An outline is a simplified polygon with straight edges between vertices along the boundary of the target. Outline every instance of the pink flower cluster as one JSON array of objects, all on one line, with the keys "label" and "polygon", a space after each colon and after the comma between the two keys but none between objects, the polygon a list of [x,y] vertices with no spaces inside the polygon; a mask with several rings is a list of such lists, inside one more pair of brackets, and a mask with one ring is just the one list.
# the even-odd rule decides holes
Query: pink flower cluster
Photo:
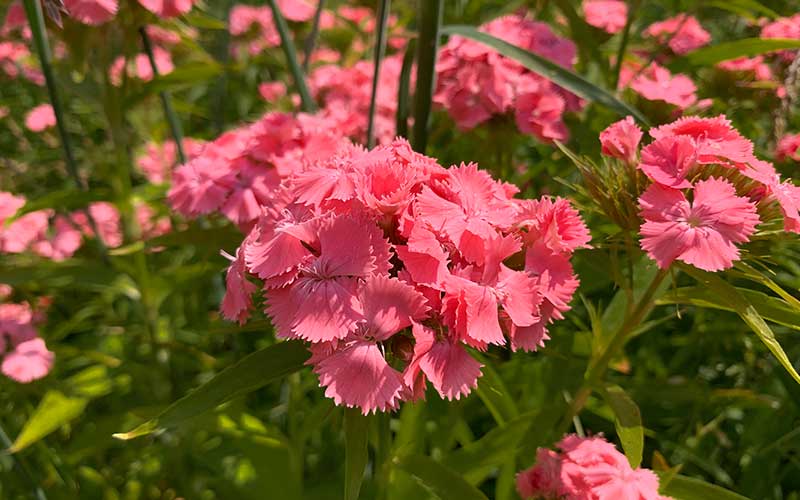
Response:
[{"label": "pink flower cluster", "polygon": [[[54,353],[48,350],[44,341],[39,337],[35,327],[36,315],[28,303],[6,303],[0,303],[0,360],[0,371],[6,376],[19,383],[28,383],[46,376],[51,370],[54,359]],[[10,294],[10,290],[5,289],[1,299]]]},{"label": "pink flower cluster", "polygon": [[678,55],[683,55],[708,44],[711,40],[711,36],[701,25],[697,19],[693,16],[685,14],[680,14],[671,18],[651,24],[644,32],[644,36],[656,39],[661,44],[666,43],[673,52]]},{"label": "pink flower cluster", "polygon": [[782,136],[777,145],[776,152],[776,160],[779,161],[792,160],[796,162],[800,162],[800,133],[790,134]]},{"label": "pink flower cluster", "polygon": [[[154,184],[161,184],[169,181],[172,176],[172,172],[176,165],[178,160],[177,150],[174,141],[168,140],[160,144],[153,142],[146,144],[144,151],[137,159],[136,163],[139,169],[144,175],[148,181]],[[183,150],[188,160],[195,158],[203,150],[205,145],[203,141],[198,140],[191,138],[184,138],[182,142]]]},{"label": "pink flower cluster", "polygon": [[[781,17],[763,26],[760,34],[761,38],[770,39],[776,38],[779,39],[800,39],[800,14],[796,14],[790,17]],[[794,58],[797,52],[796,50],[784,50],[778,52],[785,62],[791,62]]]},{"label": "pink flower cluster", "polygon": [[[121,86],[123,82],[123,71],[131,78],[137,78],[143,82],[147,82],[153,79],[154,75],[151,63],[146,53],[138,53],[132,59],[128,60],[123,56],[118,56],[109,68],[109,79],[114,86]],[[159,75],[165,75],[170,73],[174,70],[174,66],[171,55],[169,51],[159,46],[153,47],[153,54],[157,71]]]},{"label": "pink flower cluster", "polygon": [[[520,63],[502,56],[486,45],[458,36],[452,36],[446,45],[441,49],[436,67],[437,83],[434,101],[446,109],[461,130],[467,130],[487,121],[494,116],[514,112],[516,124],[521,132],[534,135],[542,141],[565,140],[569,133],[561,118],[565,112],[579,109],[581,105],[577,97],[567,92],[548,80],[524,68]],[[572,41],[556,36],[547,24],[534,21],[516,14],[499,18],[481,26],[480,30],[547,58],[566,68],[572,68],[575,61],[576,47]]]},{"label": "pink flower cluster", "polygon": [[44,85],[44,78],[43,74],[33,63],[32,55],[26,46],[22,43],[11,41],[2,41],[0,44],[0,69],[8,78],[15,79],[20,76],[37,85]]},{"label": "pink flower cluster", "polygon": [[745,57],[740,57],[735,59],[719,62],[716,67],[730,72],[750,74],[758,81],[769,81],[773,79],[772,69],[765,61],[764,56],[756,56],[751,58]]},{"label": "pink flower cluster", "polygon": [[31,109],[26,115],[25,120],[25,127],[34,132],[41,132],[56,125],[56,117],[53,109],[50,104],[42,104]]},{"label": "pink flower cluster", "polygon": [[620,75],[619,88],[629,87],[643,98],[652,101],[662,101],[674,106],[681,111],[694,106],[703,109],[711,104],[710,100],[699,100],[697,94],[697,87],[689,77],[683,74],[674,75],[666,68],[653,61],[646,68],[641,69],[641,65],[627,61],[622,67]]},{"label": "pink flower cluster", "polygon": [[[64,5],[70,17],[81,23],[94,26],[103,24],[114,18],[119,8],[119,0],[64,0]],[[185,14],[191,10],[194,0],[138,0],[140,5],[154,14],[162,18],[173,18]]]},{"label": "pink flower cluster", "polygon": [[624,455],[617,450],[613,444],[598,436],[585,438],[574,435],[567,435],[557,445],[558,451],[541,448],[537,449],[536,465],[517,474],[517,491],[523,499],[566,500],[670,500],[659,494],[659,479],[651,470],[640,468],[633,469]]},{"label": "pink flower cluster", "polygon": [[458,399],[476,386],[482,365],[469,354],[468,347],[483,351],[491,345],[510,345],[512,349],[535,350],[547,339],[548,324],[561,318],[578,284],[569,259],[575,249],[586,246],[591,236],[577,212],[566,199],[515,200],[516,187],[495,180],[472,164],[444,169],[433,159],[414,152],[406,141],[399,139],[369,151],[350,145],[298,169],[285,178],[236,253],[227,275],[227,292],[222,304],[223,316],[243,323],[250,314],[253,293],[260,289],[248,277],[260,278],[268,314],[279,338],[309,341],[312,364],[326,395],[342,405],[361,408],[364,413],[396,409],[401,401],[423,397],[428,379],[443,398]]},{"label": "pink flower cluster", "polygon": [[589,25],[602,29],[611,35],[619,32],[623,29],[627,22],[628,10],[626,2],[622,0],[584,0],[582,4],[583,13],[586,21]]},{"label": "pink flower cluster", "polygon": [[175,211],[189,217],[219,212],[247,231],[261,214],[261,207],[272,203],[283,180],[310,162],[331,156],[345,141],[332,123],[323,118],[304,114],[294,115],[273,112],[267,114],[255,123],[228,132],[203,147],[194,158],[173,171],[172,186],[168,194],[168,202]]},{"label": "pink flower cluster", "polygon": [[[345,136],[360,142],[365,142],[368,125],[368,117],[371,94],[371,85],[375,64],[371,61],[359,61],[355,65],[346,68],[336,65],[323,65],[314,70],[309,79],[309,86],[313,95],[321,105],[320,115],[331,122]],[[399,76],[402,66],[402,56],[396,55],[387,57],[382,61],[377,89],[375,121],[375,134],[379,143],[389,143],[395,136]]]},{"label": "pink flower cluster", "polygon": [[[708,271],[717,271],[729,268],[740,258],[739,244],[748,242],[760,222],[776,220],[778,213],[782,214],[784,231],[800,233],[800,188],[789,181],[783,181],[771,163],[757,159],[753,152],[753,144],[733,128],[724,115],[712,118],[687,117],[650,130],[649,134],[654,140],[641,150],[638,168],[652,183],[639,198],[640,214],[644,220],[641,229],[641,246],[661,268],[667,268],[673,261],[678,260]],[[604,154],[629,162],[634,158],[641,132],[632,135],[633,122],[628,118],[610,126],[601,136]]]}]

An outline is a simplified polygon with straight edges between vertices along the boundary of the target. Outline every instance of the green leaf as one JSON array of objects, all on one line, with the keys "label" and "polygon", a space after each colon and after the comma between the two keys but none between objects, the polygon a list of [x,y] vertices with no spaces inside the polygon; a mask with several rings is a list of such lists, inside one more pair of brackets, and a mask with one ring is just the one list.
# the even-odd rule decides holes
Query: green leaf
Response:
[{"label": "green leaf", "polygon": [[409,95],[411,71],[413,66],[416,49],[416,39],[411,39],[408,43],[403,59],[401,70],[399,78],[397,103],[396,126],[397,136],[408,138],[408,123],[410,95]]},{"label": "green leaf", "polygon": [[467,482],[457,473],[438,462],[426,456],[412,454],[394,458],[394,465],[410,475],[435,496],[441,500],[487,500],[486,496],[478,489]]},{"label": "green leaf", "polygon": [[75,188],[68,188],[49,192],[49,193],[43,196],[26,202],[24,206],[17,211],[14,216],[6,220],[7,224],[27,213],[50,208],[62,211],[71,211],[80,208],[86,207],[90,202],[108,200],[109,193],[104,190],[94,189],[91,191],[82,191]]},{"label": "green leaf", "polygon": [[377,97],[381,64],[385,53],[387,34],[387,27],[390,10],[390,0],[377,0],[376,18],[377,22],[375,45],[373,49],[373,75],[371,85],[371,93],[368,116],[367,139],[367,147],[372,148],[375,143],[375,117],[377,102]]},{"label": "green leaf", "polygon": [[755,0],[712,0],[708,5],[733,12],[742,16],[753,20],[757,19],[760,14],[774,19],[781,16],[777,12],[763,5]]},{"label": "green leaf", "polygon": [[480,379],[476,391],[483,402],[492,414],[496,422],[500,425],[504,425],[519,414],[515,403],[508,390],[500,377],[490,364],[484,362],[483,370],[483,375]]},{"label": "green leaf", "polygon": [[114,438],[126,440],[149,434],[158,430],[173,427],[188,419],[213,409],[219,405],[236,397],[250,392],[300,369],[309,356],[307,349],[300,342],[286,341],[260,350],[249,355],[230,367],[224,370],[189,394],[175,402],[159,415],[128,432],[115,434]]},{"label": "green leaf", "polygon": [[765,274],[746,263],[740,261],[736,263],[734,273],[741,273],[744,277],[762,285],[768,288],[777,294],[787,303],[797,311],[800,311],[800,301],[790,293],[786,291]]},{"label": "green leaf", "polygon": [[273,20],[281,39],[281,45],[298,92],[300,95],[303,111],[311,113],[317,109],[306,82],[304,72],[298,61],[296,50],[289,28],[276,0],[269,0],[269,5],[273,15]]},{"label": "green leaf", "polygon": [[489,46],[505,56],[517,61],[530,70],[552,81],[562,87],[585,99],[602,104],[623,116],[632,115],[643,123],[649,124],[648,120],[636,109],[617,98],[608,91],[592,83],[581,76],[572,72],[545,58],[504,41],[486,33],[479,31],[472,26],[456,25],[442,27],[443,34],[464,36]]},{"label": "green leaf", "polygon": [[[800,311],[795,310],[786,302],[778,298],[767,295],[762,292],[740,288],[735,289],[750,302],[764,319],[800,331]],[[706,289],[699,287],[682,287],[667,292],[658,302],[658,304],[684,304],[735,312],[731,305],[714,294],[710,294]]]},{"label": "green leaf", "polygon": [[420,0],[418,8],[419,14],[419,26],[416,59],[417,63],[416,86],[414,101],[414,123],[412,143],[415,150],[424,154],[427,144],[429,119],[436,74],[435,70],[444,8],[444,0]]},{"label": "green leaf", "polygon": [[626,456],[632,468],[638,468],[642,460],[644,440],[644,431],[640,411],[637,405],[620,386],[610,386],[602,393],[606,402],[613,411],[615,418],[615,426],[617,434],[621,442]]},{"label": "green leaf", "polygon": [[217,30],[227,30],[228,28],[226,23],[213,17],[209,14],[198,9],[199,8],[195,8],[183,16],[185,21],[191,26],[195,28]]},{"label": "green leaf", "polygon": [[713,65],[720,62],[741,57],[750,57],[774,51],[788,49],[800,49],[800,40],[788,39],[772,39],[749,38],[723,43],[696,50],[686,56],[689,62],[696,65]]},{"label": "green leaf", "polygon": [[721,300],[734,310],[757,335],[796,382],[800,383],[800,376],[777,340],[773,332],[750,301],[733,286],[713,273],[706,272],[689,265],[680,265],[681,269],[693,277]]},{"label": "green leaf", "polygon": [[57,390],[51,390],[46,393],[34,412],[25,424],[22,430],[9,450],[12,454],[18,452],[33,444],[77,417],[84,411],[89,399],[82,397],[74,397],[68,396]]},{"label": "green leaf", "polygon": [[[748,498],[723,488],[701,480],[680,475],[676,475],[669,480],[665,487],[660,488],[660,493],[678,500],[748,500]],[[660,477],[664,473],[658,473]]]},{"label": "green leaf", "polygon": [[344,500],[357,500],[359,495],[368,458],[368,451],[367,446],[368,442],[369,422],[368,417],[361,414],[357,408],[345,408],[344,415],[345,449],[345,487]]}]

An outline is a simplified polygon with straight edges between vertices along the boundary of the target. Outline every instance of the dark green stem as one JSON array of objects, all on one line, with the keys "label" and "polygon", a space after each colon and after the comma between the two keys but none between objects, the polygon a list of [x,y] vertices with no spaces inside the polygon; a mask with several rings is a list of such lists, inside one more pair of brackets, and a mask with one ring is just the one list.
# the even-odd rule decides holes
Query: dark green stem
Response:
[{"label": "dark green stem", "polygon": [[[166,90],[160,90],[159,95],[165,115],[167,120],[175,143],[179,161],[182,164],[186,162],[186,158],[183,147],[183,135],[181,125],[172,107],[170,96]],[[143,25],[139,30],[145,52],[150,63],[154,78],[159,74],[151,42]]]},{"label": "dark green stem", "polygon": [[612,74],[611,90],[612,92],[616,90],[619,83],[620,76],[622,65],[629,40],[631,29],[636,11],[638,10],[639,2],[638,0],[634,0],[628,3],[628,14],[625,26],[624,27],[621,41],[617,52],[617,56],[614,68]]},{"label": "dark green stem", "polygon": [[319,0],[312,23],[311,30],[304,43],[304,51],[303,70],[306,74],[309,69],[312,55],[316,45],[317,38],[318,38],[322,13],[324,9],[325,0]]},{"label": "dark green stem", "polygon": [[408,138],[408,119],[410,95],[409,96],[410,86],[410,78],[413,65],[416,45],[416,39],[410,39],[408,43],[402,64],[398,87],[396,123],[396,134],[401,137]]},{"label": "dark green stem", "polygon": [[424,153],[427,147],[429,118],[432,105],[432,98],[435,82],[435,66],[437,55],[443,11],[443,0],[420,0],[419,5],[420,18],[417,51],[417,80],[414,107],[414,124],[412,145],[417,152]]},{"label": "dark green stem", "polygon": [[379,79],[380,75],[381,63],[385,53],[387,24],[390,8],[390,0],[378,0],[377,13],[376,40],[374,50],[374,67],[371,91],[371,95],[368,118],[368,123],[366,143],[368,148],[372,148],[375,143],[375,137],[374,124],[377,101],[377,95]]},{"label": "dark green stem", "polygon": [[289,68],[292,73],[297,89],[300,95],[303,111],[311,113],[315,111],[316,107],[306,83],[304,73],[298,62],[295,48],[289,32],[288,25],[277,4],[276,0],[268,0],[272,11],[275,24],[281,39],[281,43]]},{"label": "dark green stem", "polygon": [[[14,454],[10,453],[8,455],[16,468],[20,471],[21,474],[30,485],[36,498],[39,500],[47,500],[47,497],[44,492],[34,479],[27,467],[24,464],[21,459]],[[1,424],[0,423],[0,443],[5,451],[13,445]]]}]

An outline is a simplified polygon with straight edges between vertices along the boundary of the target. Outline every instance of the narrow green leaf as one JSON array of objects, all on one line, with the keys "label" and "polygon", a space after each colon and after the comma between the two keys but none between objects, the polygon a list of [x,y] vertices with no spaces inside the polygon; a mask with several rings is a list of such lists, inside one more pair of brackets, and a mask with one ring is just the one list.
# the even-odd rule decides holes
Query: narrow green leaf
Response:
[{"label": "narrow green leaf", "polygon": [[480,379],[476,391],[499,425],[504,425],[519,414],[515,403],[508,390],[500,377],[494,369],[489,364],[484,362],[483,370],[483,375]]},{"label": "narrow green leaf", "polygon": [[583,77],[545,58],[504,41],[486,33],[482,32],[471,26],[456,25],[442,27],[442,34],[457,35],[469,38],[484,44],[496,50],[504,56],[517,61],[531,71],[551,80],[560,86],[585,99],[602,104],[623,116],[632,115],[644,124],[649,124],[648,120],[636,109],[617,98],[608,91],[587,80]]},{"label": "narrow green leaf", "polygon": [[214,17],[208,13],[202,11],[196,7],[182,16],[188,25],[194,28],[214,30],[227,30],[228,26],[225,22]]},{"label": "narrow green leaf", "polygon": [[394,458],[394,465],[409,474],[431,493],[441,500],[487,500],[486,496],[478,489],[467,482],[457,473],[438,462],[426,456],[413,454]]},{"label": "narrow green leaf", "polygon": [[126,440],[149,434],[158,430],[173,427],[190,418],[208,411],[229,400],[257,389],[273,381],[281,378],[300,369],[309,356],[307,349],[300,342],[286,341],[260,350],[249,355],[230,367],[224,370],[192,392],[175,402],[159,415],[128,432],[114,434],[114,438]]},{"label": "narrow green leaf", "polygon": [[89,400],[84,397],[75,397],[67,396],[56,390],[49,390],[45,395],[34,412],[25,424],[22,430],[8,451],[12,453],[18,452],[33,444],[77,417],[83,412]]},{"label": "narrow green leaf", "polygon": [[322,14],[325,9],[325,0],[319,0],[315,12],[311,29],[304,42],[304,56],[302,68],[304,72],[308,72],[312,55],[314,51],[319,35]]},{"label": "narrow green leaf", "polygon": [[796,310],[800,312],[800,300],[785,290],[774,281],[762,272],[758,270],[746,263],[739,261],[735,266],[735,272],[742,273],[743,276],[757,283],[764,285],[778,295],[787,303]]},{"label": "narrow green leaf", "polygon": [[24,206],[17,211],[14,216],[5,220],[7,224],[27,213],[50,208],[61,211],[70,211],[87,206],[90,202],[108,200],[110,193],[102,189],[94,189],[90,191],[79,190],[72,187],[48,192],[46,195],[27,201]]},{"label": "narrow green leaf", "polygon": [[750,301],[733,286],[713,273],[706,272],[689,265],[680,265],[681,269],[694,278],[732,308],[757,335],[791,376],[800,384],[800,376],[777,340],[773,332]]},{"label": "narrow green leaf", "polygon": [[358,500],[368,457],[368,443],[369,421],[367,416],[361,414],[357,408],[345,408],[344,415],[345,450],[345,487],[344,500]]},{"label": "narrow green leaf", "polygon": [[[660,493],[678,500],[748,500],[748,498],[723,488],[706,482],[701,480],[680,475],[676,475],[669,480],[667,484],[660,489]],[[664,473],[658,473],[660,477]]]},{"label": "narrow green leaf", "polygon": [[781,17],[778,13],[755,0],[713,0],[707,5],[716,7],[736,13],[744,17],[755,20],[762,15],[772,18]]},{"label": "narrow green leaf", "polygon": [[401,137],[408,138],[408,124],[410,96],[410,80],[416,49],[416,39],[412,39],[408,42],[403,59],[399,80],[398,89],[396,123],[396,134]]},{"label": "narrow green leaf", "polygon": [[620,386],[609,386],[603,393],[606,402],[614,412],[616,432],[620,439],[626,456],[632,468],[638,468],[642,461],[644,440],[644,431],[640,411],[637,405]]},{"label": "narrow green leaf", "polygon": [[424,153],[427,146],[429,118],[432,105],[432,98],[435,85],[435,66],[437,58],[443,11],[443,0],[419,0],[419,32],[416,57],[417,65],[416,90],[414,100],[414,124],[412,145],[417,152]]},{"label": "narrow green leaf", "polygon": [[269,5],[273,15],[274,22],[281,39],[281,44],[301,100],[303,110],[307,112],[311,112],[315,111],[316,107],[306,82],[304,73],[302,68],[298,62],[296,51],[287,23],[281,12],[276,0],[269,0]]},{"label": "narrow green leaf", "polygon": [[741,57],[750,57],[774,51],[788,49],[800,49],[800,40],[788,39],[772,39],[749,38],[723,43],[696,50],[686,56],[689,62],[696,65],[713,65],[720,62]]},{"label": "narrow green leaf", "polygon": [[[750,302],[764,319],[800,331],[800,312],[793,308],[783,300],[752,290],[740,288],[735,289]],[[732,306],[718,296],[701,287],[681,287],[667,292],[657,303],[662,304],[683,304],[736,312]]]},{"label": "narrow green leaf", "polygon": [[377,0],[377,25],[375,30],[376,36],[375,45],[373,50],[374,54],[373,63],[374,63],[373,74],[371,85],[371,94],[368,117],[367,139],[366,143],[368,148],[372,148],[375,143],[375,116],[377,101],[377,94],[380,75],[381,64],[385,53],[387,33],[387,27],[390,10],[390,0]]}]

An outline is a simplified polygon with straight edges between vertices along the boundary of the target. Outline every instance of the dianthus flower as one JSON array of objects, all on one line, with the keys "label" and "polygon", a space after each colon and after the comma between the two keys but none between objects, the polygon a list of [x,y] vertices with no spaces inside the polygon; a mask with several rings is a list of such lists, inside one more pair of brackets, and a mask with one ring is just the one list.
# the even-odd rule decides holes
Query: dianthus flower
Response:
[{"label": "dianthus flower", "polygon": [[788,159],[793,161],[800,162],[800,133],[795,134],[787,134],[780,138],[776,150],[776,160],[780,161],[784,161]]},{"label": "dianthus flower", "polygon": [[[800,14],[796,14],[790,17],[781,17],[763,26],[760,35],[761,38],[769,39],[773,38],[784,39],[800,39]],[[785,62],[791,62],[794,58],[796,54],[796,50],[783,50],[778,52]]]},{"label": "dianthus flower", "polygon": [[753,144],[739,133],[723,115],[711,118],[686,117],[650,130],[653,141],[641,150],[638,167],[652,183],[639,198],[640,215],[645,220],[641,227],[641,246],[661,268],[667,268],[675,259],[708,271],[717,271],[729,268],[741,257],[738,245],[748,242],[759,223],[775,221],[777,212],[782,213],[784,231],[800,233],[800,188],[788,181],[782,181],[773,165],[754,156]]},{"label": "dianthus flower", "polygon": [[[116,86],[122,85],[123,77],[123,70],[127,69],[127,75],[132,78],[137,78],[145,82],[152,80],[154,76],[153,70],[148,56],[144,53],[139,53],[131,60],[126,61],[125,56],[118,56],[114,61],[109,69],[109,78],[112,84]],[[153,49],[153,54],[158,74],[163,76],[172,72],[174,67],[170,53],[165,49],[156,45]]]},{"label": "dianthus flower", "polygon": [[[147,144],[143,153],[136,161],[137,165],[149,182],[156,184],[160,184],[169,181],[172,176],[172,172],[177,162],[177,152],[174,141],[168,140],[160,144],[153,142]],[[191,138],[184,138],[182,142],[184,154],[187,156],[187,161],[195,158],[204,148],[204,142]]]},{"label": "dianthus flower", "polygon": [[271,203],[283,181],[307,163],[334,153],[344,141],[330,121],[319,117],[301,114],[296,117],[283,113],[271,112],[253,124],[230,131],[209,143],[191,160],[173,171],[173,184],[168,194],[168,200],[173,209],[186,216],[193,217],[218,211],[243,228],[249,230],[249,226],[260,216],[261,206]]},{"label": "dianthus flower", "polygon": [[751,58],[745,57],[740,57],[735,59],[719,62],[716,67],[726,71],[740,73],[752,74],[755,80],[760,81],[770,81],[773,77],[771,68],[764,60],[764,56],[756,56]]},{"label": "dianthus flower", "polygon": [[599,436],[584,438],[573,435],[567,435],[557,445],[558,451],[538,448],[535,466],[517,473],[517,491],[524,500],[540,498],[546,500],[670,500],[658,493],[659,483],[658,476],[648,469],[639,468],[633,469],[629,464],[625,456],[616,449],[614,445]]},{"label": "dianthus flower", "polygon": [[51,369],[54,359],[54,354],[46,348],[44,341],[39,338],[34,325],[35,317],[28,303],[0,303],[0,360],[0,371],[6,376],[20,383],[28,383],[46,376]]},{"label": "dianthus flower", "polygon": [[70,17],[81,23],[94,26],[102,24],[109,21],[116,15],[118,8],[118,0],[64,0],[64,4]]},{"label": "dianthus flower", "polygon": [[0,27],[0,36],[7,37],[15,31],[19,30],[23,38],[27,40],[31,38],[32,33],[28,24],[24,9],[20,1],[14,1],[9,6],[2,27]]},{"label": "dianthus flower", "polygon": [[624,119],[617,122],[608,127],[600,134],[601,152],[606,156],[618,158],[625,161],[630,164],[635,164],[638,154],[639,144],[643,135],[642,131],[636,124],[630,115]]},{"label": "dianthus flower", "polygon": [[30,130],[34,132],[41,132],[56,125],[56,117],[53,109],[50,104],[42,104],[32,109],[26,114],[25,121],[25,126]]},{"label": "dianthus flower", "polygon": [[30,63],[30,52],[24,44],[12,41],[4,41],[0,43],[0,69],[10,78],[15,79],[21,75],[30,82],[40,86],[44,85],[44,77],[40,70],[34,67]]},{"label": "dianthus flower", "polygon": [[[272,12],[269,6],[258,7],[242,4],[233,6],[229,14],[229,33],[237,38],[231,49],[236,52],[238,46],[245,45],[249,54],[255,56],[267,48],[280,46],[280,37],[274,22]],[[253,34],[253,36],[245,36]]]},{"label": "dianthus flower", "polygon": [[589,25],[602,29],[608,33],[613,34],[620,32],[624,27],[627,21],[628,10],[626,2],[621,0],[584,0],[582,4],[583,13],[586,21]]},{"label": "dianthus flower", "polygon": [[267,315],[272,319],[278,337],[309,342],[312,364],[326,395],[342,405],[360,408],[365,413],[396,409],[401,401],[423,398],[428,380],[443,398],[459,399],[476,386],[481,366],[467,349],[510,344],[513,349],[536,350],[547,337],[547,326],[565,311],[578,283],[568,259],[576,249],[587,246],[590,235],[579,215],[565,199],[518,200],[515,187],[495,180],[472,164],[444,169],[433,159],[414,152],[406,141],[399,139],[368,151],[346,143],[317,160],[303,162],[291,170],[265,201],[256,198],[261,213],[232,259],[222,311],[228,319],[244,322],[252,306],[253,278],[261,280]]},{"label": "dianthus flower", "polygon": [[[526,69],[519,63],[502,56],[486,45],[458,36],[452,36],[440,52],[436,66],[437,84],[433,101],[446,109],[460,129],[467,130],[487,121],[494,116],[514,111],[517,125],[522,132],[531,134],[544,141],[567,139],[567,131],[562,120],[563,112],[579,109],[580,104],[577,98],[546,79]],[[498,18],[479,27],[483,31],[549,59],[565,68],[572,68],[575,60],[576,48],[573,42],[556,36],[546,24],[530,20],[518,15]]]},{"label": "dianthus flower", "polygon": [[693,81],[687,76],[683,74],[674,75],[666,68],[653,61],[648,67],[641,71],[634,65],[624,65],[620,75],[619,88],[629,87],[644,98],[653,101],[662,101],[675,106],[680,110],[684,110],[692,106],[706,104],[699,100],[696,94],[697,88]]},{"label": "dianthus flower", "polygon": [[644,32],[645,36],[656,38],[661,43],[666,43],[675,54],[682,55],[708,44],[711,40],[710,34],[702,27],[697,19],[693,16],[685,14],[680,14],[671,18],[651,24]]},{"label": "dianthus flower", "polygon": [[173,18],[188,13],[192,8],[194,0],[137,0],[144,8],[162,18]]}]

